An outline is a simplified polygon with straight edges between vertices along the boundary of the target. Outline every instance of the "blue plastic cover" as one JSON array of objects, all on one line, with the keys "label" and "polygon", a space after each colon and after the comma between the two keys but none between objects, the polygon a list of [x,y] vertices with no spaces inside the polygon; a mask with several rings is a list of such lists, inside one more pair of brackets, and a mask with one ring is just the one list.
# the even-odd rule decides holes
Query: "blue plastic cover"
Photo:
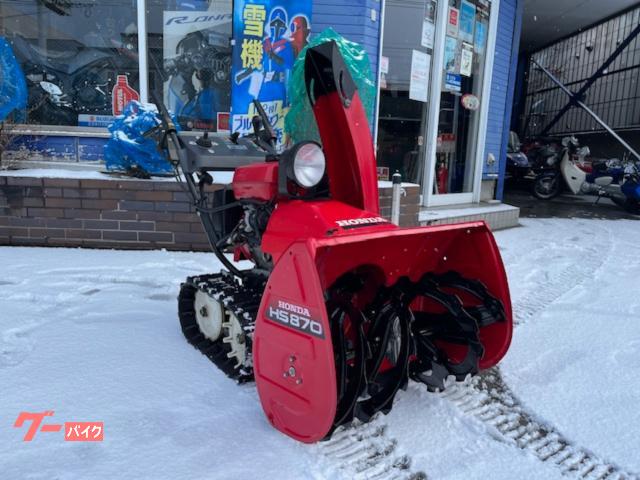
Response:
[{"label": "blue plastic cover", "polygon": [[624,182],[621,188],[624,195],[629,199],[636,201],[640,201],[640,184],[639,184],[632,180],[627,180],[629,181]]},{"label": "blue plastic cover", "polygon": [[22,70],[9,43],[4,37],[0,36],[0,121],[4,121],[14,110],[22,111],[26,109],[28,96],[28,92],[25,78]]},{"label": "blue plastic cover", "polygon": [[157,142],[155,138],[145,138],[143,134],[162,124],[156,106],[133,101],[125,107],[123,114],[117,117],[109,127],[111,138],[104,148],[105,158],[107,169],[111,171],[128,171],[135,168],[141,169],[150,174],[164,174],[172,171],[172,167],[163,154],[157,147]]}]

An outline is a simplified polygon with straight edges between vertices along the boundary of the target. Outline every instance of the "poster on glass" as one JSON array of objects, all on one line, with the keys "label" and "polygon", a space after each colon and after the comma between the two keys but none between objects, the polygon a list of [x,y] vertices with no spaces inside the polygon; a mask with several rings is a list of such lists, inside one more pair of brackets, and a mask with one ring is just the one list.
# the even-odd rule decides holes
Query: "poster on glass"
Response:
[{"label": "poster on glass", "polygon": [[223,126],[218,124],[219,114],[228,113],[230,109],[231,39],[232,29],[231,0],[218,0],[209,4],[206,12],[185,10],[164,11],[163,34],[164,68],[165,79],[164,90],[164,100],[170,111],[175,113],[182,128],[213,131],[224,130]]},{"label": "poster on glass", "polygon": [[311,29],[311,21],[312,7],[311,2],[300,0],[235,0],[234,5],[234,30],[235,44],[233,52],[232,87],[232,131],[242,134],[252,133],[251,119],[255,114],[253,100],[259,100],[270,117],[280,144],[284,141],[284,121],[289,105],[287,86],[294,62],[301,50],[307,45]]},{"label": "poster on glass", "polygon": [[472,44],[474,40],[474,33],[476,13],[476,9],[475,5],[465,0],[461,1],[459,33],[459,38],[463,41]]}]

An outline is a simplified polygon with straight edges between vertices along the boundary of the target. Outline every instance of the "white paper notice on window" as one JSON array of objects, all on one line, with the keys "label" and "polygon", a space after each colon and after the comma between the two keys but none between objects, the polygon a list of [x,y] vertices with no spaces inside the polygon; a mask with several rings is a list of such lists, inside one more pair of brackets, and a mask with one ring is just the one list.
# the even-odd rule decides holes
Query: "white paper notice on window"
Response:
[{"label": "white paper notice on window", "polygon": [[380,56],[380,72],[383,74],[388,74],[389,72],[389,57],[384,56]]},{"label": "white paper notice on window", "polygon": [[409,95],[410,99],[423,102],[427,102],[428,100],[429,80],[430,74],[431,56],[429,54],[416,50],[412,50],[412,56],[410,86]]},{"label": "white paper notice on window", "polygon": [[473,46],[467,44],[463,44],[463,49],[462,47],[461,55],[460,74],[464,76],[470,77],[472,73],[473,65]]},{"label": "white paper notice on window", "polygon": [[424,48],[433,49],[434,45],[435,31],[435,26],[429,19],[424,19],[423,24],[421,44]]}]

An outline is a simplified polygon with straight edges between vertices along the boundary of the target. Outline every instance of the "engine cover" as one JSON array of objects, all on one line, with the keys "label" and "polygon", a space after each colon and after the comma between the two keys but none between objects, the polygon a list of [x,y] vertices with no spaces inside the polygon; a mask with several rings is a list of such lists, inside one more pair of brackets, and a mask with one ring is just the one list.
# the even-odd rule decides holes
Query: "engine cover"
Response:
[{"label": "engine cover", "polygon": [[267,202],[273,199],[278,193],[278,163],[266,163],[264,164],[255,164],[242,167],[236,169],[233,179],[233,189],[234,195],[237,200],[252,199]]}]

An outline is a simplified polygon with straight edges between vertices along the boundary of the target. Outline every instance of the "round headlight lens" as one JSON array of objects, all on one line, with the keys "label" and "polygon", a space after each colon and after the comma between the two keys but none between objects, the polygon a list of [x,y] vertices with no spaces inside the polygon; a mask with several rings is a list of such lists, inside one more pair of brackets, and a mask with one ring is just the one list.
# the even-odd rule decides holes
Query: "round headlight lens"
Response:
[{"label": "round headlight lens", "polygon": [[314,187],[319,184],[325,174],[326,162],[324,154],[321,147],[315,143],[306,143],[299,147],[295,154],[293,169],[294,176],[296,181],[300,186],[308,188]]}]

